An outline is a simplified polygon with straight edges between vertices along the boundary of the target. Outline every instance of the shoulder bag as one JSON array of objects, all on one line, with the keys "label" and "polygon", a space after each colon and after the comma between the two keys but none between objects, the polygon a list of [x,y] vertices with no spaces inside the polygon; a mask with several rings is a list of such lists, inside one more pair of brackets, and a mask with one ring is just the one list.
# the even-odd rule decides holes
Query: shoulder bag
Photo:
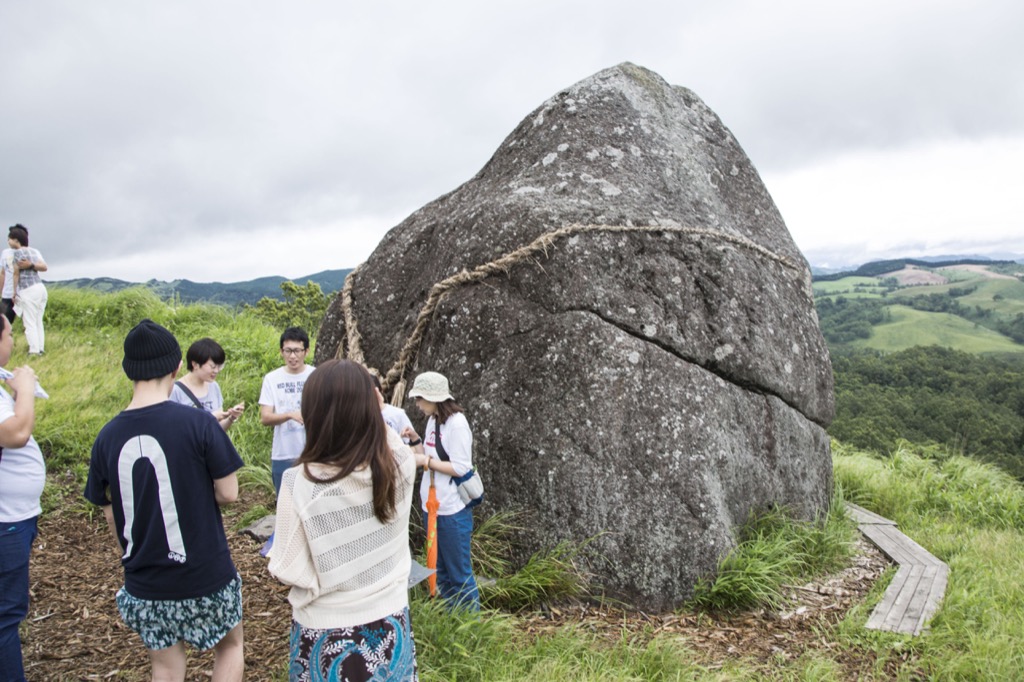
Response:
[{"label": "shoulder bag", "polygon": [[175,382],[176,386],[180,388],[192,401],[197,409],[205,409],[202,404],[199,400],[193,393],[181,380]]},{"label": "shoulder bag", "polygon": [[[471,468],[468,472],[461,476],[451,478],[451,482],[456,485],[461,500],[467,508],[471,508],[481,503],[484,496],[484,488],[482,480],[475,468]],[[446,462],[451,461],[441,442],[440,425],[435,416],[435,448],[439,458]]]}]

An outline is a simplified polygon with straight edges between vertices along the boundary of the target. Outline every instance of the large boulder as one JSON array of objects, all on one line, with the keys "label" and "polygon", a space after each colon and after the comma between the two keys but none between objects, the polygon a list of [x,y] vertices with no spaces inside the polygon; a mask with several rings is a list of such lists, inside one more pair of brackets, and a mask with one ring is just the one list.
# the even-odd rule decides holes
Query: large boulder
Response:
[{"label": "large boulder", "polygon": [[[416,212],[388,233],[366,263],[352,275],[348,307],[340,296],[331,306],[318,335],[316,361],[361,349],[367,363],[387,372],[405,351],[404,380],[429,369],[446,373],[475,430],[475,461],[488,487],[484,510],[521,509],[533,514],[520,548],[524,556],[562,541],[592,539],[586,567],[604,592],[645,609],[672,608],[691,595],[693,587],[734,544],[734,531],[754,511],[782,505],[808,520],[827,511],[832,484],[828,426],[834,411],[831,367],[811,300],[809,269],[748,157],[718,117],[688,89],[671,86],[648,70],[626,63],[601,72],[553,96],[519,124],[477,176]],[[425,318],[421,342],[407,344],[433,284],[500,258],[560,228],[542,247],[505,261],[497,274],[453,286]]]}]

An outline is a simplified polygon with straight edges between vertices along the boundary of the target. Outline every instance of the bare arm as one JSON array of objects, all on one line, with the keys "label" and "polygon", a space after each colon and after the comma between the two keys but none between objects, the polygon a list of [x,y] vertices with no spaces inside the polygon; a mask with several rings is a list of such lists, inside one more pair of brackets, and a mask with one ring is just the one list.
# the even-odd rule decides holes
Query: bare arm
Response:
[{"label": "bare arm", "polygon": [[303,422],[300,411],[281,413],[276,413],[271,405],[260,405],[260,420],[262,425],[269,426],[276,426],[284,423],[291,419],[296,420],[299,424],[303,424]]},{"label": "bare arm", "polygon": [[428,468],[430,458],[425,454],[422,440],[412,426],[405,426],[399,436],[410,440],[408,445],[413,453],[417,466],[426,469]]},{"label": "bare arm", "polygon": [[239,419],[243,412],[245,407],[244,401],[225,411],[215,412],[214,415],[223,430],[227,431],[233,423]]},{"label": "bare arm", "polygon": [[227,476],[214,480],[214,485],[215,499],[219,505],[225,505],[233,503],[238,499],[239,488],[237,474],[233,472]]},{"label": "bare arm", "polygon": [[429,470],[433,470],[450,476],[457,477],[458,475],[451,464],[440,459],[432,458],[425,454],[422,440],[412,427],[407,427],[401,432],[401,437],[410,439],[410,447],[414,454],[418,466]]},{"label": "bare arm", "polygon": [[48,270],[48,266],[40,255],[38,261],[34,261],[26,258],[17,263],[17,268],[12,268],[16,272],[20,270],[29,269],[38,272],[44,272]]},{"label": "bare arm", "polygon": [[453,477],[458,477],[459,475],[455,470],[452,464],[439,459],[430,459],[427,468],[447,475]]}]

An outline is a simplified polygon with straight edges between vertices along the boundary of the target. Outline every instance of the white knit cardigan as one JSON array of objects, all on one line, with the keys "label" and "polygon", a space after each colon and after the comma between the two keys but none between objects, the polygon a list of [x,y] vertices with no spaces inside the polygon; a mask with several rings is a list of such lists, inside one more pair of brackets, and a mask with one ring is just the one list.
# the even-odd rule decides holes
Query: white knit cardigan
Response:
[{"label": "white knit cardigan", "polygon": [[[411,561],[408,537],[408,527],[416,465],[412,452],[391,429],[387,429],[388,441],[399,467],[396,515],[386,524],[381,524],[373,514],[371,473],[367,467],[340,480],[326,484],[312,482],[305,477],[302,467],[289,468],[284,474],[278,500],[274,543],[270,553],[269,571],[281,581],[292,586],[289,596],[294,620],[304,626],[317,629],[351,627],[379,620],[408,606],[408,579]],[[310,465],[313,475],[329,476],[332,466]]]}]

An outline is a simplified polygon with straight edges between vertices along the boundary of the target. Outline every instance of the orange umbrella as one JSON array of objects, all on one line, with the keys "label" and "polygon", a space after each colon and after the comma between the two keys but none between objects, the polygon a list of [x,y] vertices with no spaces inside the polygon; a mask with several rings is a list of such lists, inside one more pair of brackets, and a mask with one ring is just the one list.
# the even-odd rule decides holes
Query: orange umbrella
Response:
[{"label": "orange umbrella", "polygon": [[430,483],[428,497],[426,505],[428,516],[426,535],[426,561],[427,569],[433,569],[428,579],[431,597],[436,596],[437,539],[437,514],[439,506],[434,480],[434,471],[430,469]]}]

